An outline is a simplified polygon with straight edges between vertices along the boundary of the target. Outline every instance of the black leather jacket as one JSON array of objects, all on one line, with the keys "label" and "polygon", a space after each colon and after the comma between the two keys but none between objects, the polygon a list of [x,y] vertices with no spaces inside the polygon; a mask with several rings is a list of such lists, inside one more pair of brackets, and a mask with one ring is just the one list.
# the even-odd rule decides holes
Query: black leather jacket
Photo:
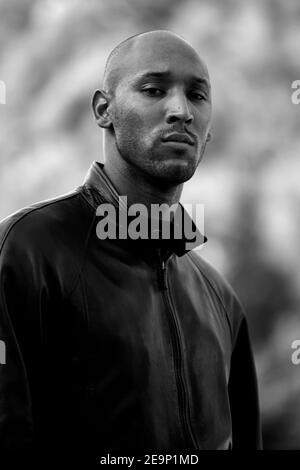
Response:
[{"label": "black leather jacket", "polygon": [[0,225],[0,339],[6,344],[6,364],[0,364],[0,448],[10,449],[37,448],[84,450],[91,452],[136,451],[223,449],[259,449],[261,444],[256,375],[245,316],[233,291],[216,271],[195,252],[185,250],[184,239],[157,245],[148,240],[144,243],[131,240],[99,240],[96,234],[96,208],[103,202],[117,203],[118,195],[103,171],[102,164],[94,162],[82,186],[68,194],[24,208],[3,220]]}]

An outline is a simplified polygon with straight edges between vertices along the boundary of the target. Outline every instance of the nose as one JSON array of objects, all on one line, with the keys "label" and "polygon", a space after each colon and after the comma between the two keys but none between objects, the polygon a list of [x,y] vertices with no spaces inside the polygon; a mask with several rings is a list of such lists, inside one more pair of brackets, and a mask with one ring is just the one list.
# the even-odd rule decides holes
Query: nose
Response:
[{"label": "nose", "polygon": [[187,124],[191,124],[194,118],[190,111],[188,101],[184,92],[177,90],[172,95],[169,99],[167,107],[167,111],[166,118],[168,124],[172,124],[178,122]]}]

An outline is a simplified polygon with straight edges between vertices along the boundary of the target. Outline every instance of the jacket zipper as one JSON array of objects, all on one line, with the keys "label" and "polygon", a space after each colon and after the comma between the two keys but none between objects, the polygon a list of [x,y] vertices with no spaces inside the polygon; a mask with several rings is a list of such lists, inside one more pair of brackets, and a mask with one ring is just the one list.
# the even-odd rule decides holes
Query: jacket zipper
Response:
[{"label": "jacket zipper", "polygon": [[194,449],[198,449],[198,445],[192,430],[189,414],[188,400],[185,382],[183,375],[183,361],[181,343],[177,317],[172,305],[167,282],[167,265],[165,261],[160,258],[160,265],[161,283],[162,293],[168,314],[168,320],[171,336],[174,361],[174,365],[178,395],[178,400],[180,417],[186,441],[191,442]]}]

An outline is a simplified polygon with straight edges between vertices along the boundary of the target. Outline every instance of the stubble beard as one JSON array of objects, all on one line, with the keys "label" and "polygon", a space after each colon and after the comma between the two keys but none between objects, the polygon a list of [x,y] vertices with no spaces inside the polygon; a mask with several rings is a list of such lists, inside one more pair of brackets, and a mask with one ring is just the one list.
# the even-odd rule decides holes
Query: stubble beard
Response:
[{"label": "stubble beard", "polygon": [[[126,137],[125,139],[120,138],[120,140],[116,139],[116,146],[120,155],[129,165],[134,167],[137,172],[142,174],[142,176],[155,184],[165,184],[168,186],[172,186],[184,183],[190,179],[194,174],[203,157],[206,147],[207,139],[201,144],[200,151],[197,151],[198,157],[195,163],[192,165],[192,159],[190,159],[190,164],[184,165],[180,164],[176,165],[169,165],[168,162],[157,149],[160,143],[160,139],[155,139],[147,145],[143,145],[135,140]],[[176,158],[180,159],[179,151]]]}]

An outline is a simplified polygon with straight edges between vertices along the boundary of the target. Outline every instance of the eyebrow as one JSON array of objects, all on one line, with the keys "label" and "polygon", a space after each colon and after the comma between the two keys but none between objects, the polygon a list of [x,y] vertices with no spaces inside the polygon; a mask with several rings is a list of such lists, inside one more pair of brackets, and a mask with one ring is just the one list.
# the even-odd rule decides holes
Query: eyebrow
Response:
[{"label": "eyebrow", "polygon": [[[167,71],[154,71],[152,72],[148,72],[139,74],[136,78],[135,76],[135,81],[139,81],[147,79],[163,79],[165,80],[171,78],[171,72]],[[189,77],[188,81],[197,83],[199,85],[204,85],[209,89],[211,88],[210,83],[208,79],[204,77],[194,76],[190,76],[192,77]]]}]

